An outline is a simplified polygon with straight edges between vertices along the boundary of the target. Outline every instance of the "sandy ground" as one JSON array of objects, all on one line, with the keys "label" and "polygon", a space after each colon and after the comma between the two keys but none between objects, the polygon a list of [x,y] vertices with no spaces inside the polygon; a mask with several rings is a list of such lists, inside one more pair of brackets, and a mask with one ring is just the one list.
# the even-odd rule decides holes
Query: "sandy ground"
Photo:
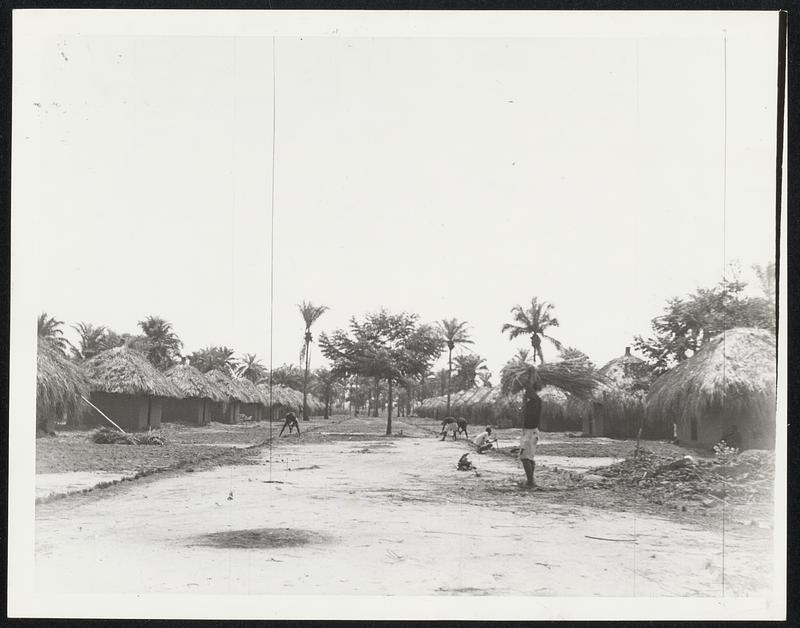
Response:
[{"label": "sandy ground", "polygon": [[455,463],[468,446],[464,441],[440,442],[424,429],[396,419],[395,428],[405,436],[388,439],[380,435],[382,424],[351,418],[326,431],[277,440],[271,449],[253,450],[258,464],[226,466],[145,479],[36,506],[36,587],[41,592],[78,593],[145,593],[168,592],[297,594],[428,595],[433,594],[603,596],[731,596],[764,594],[759,584],[770,580],[771,537],[766,531],[741,527],[724,533],[715,520],[700,524],[651,514],[600,509],[561,501],[557,492],[524,490],[516,484],[523,476],[516,460],[503,454],[471,455],[478,472],[458,472]]}]

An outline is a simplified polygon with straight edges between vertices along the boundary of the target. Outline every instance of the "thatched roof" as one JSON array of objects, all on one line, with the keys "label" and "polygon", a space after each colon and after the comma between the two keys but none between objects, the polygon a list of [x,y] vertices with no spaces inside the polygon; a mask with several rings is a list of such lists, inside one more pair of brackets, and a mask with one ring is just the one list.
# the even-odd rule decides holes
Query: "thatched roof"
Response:
[{"label": "thatched roof", "polygon": [[38,344],[37,361],[37,415],[44,412],[58,412],[65,411],[74,414],[81,402],[80,395],[89,396],[89,381],[83,367],[71,362],[56,349],[40,339]]},{"label": "thatched roof", "polygon": [[103,352],[86,362],[85,366],[93,390],[111,393],[135,395],[143,395],[182,398],[182,394],[177,387],[152,365],[143,354],[125,347],[117,347]]},{"label": "thatched roof", "polygon": [[234,378],[234,381],[249,398],[250,400],[245,403],[257,403],[267,405],[268,401],[264,396],[263,392],[251,381],[246,378]]},{"label": "thatched roof", "polygon": [[646,367],[645,361],[638,357],[630,354],[630,348],[626,347],[625,354],[611,360],[598,370],[598,374],[613,386],[623,391],[631,391],[637,382],[644,374]]},{"label": "thatched roof", "polygon": [[214,385],[220,389],[226,398],[245,403],[259,402],[259,399],[254,399],[248,389],[240,383],[242,380],[232,378],[226,374],[218,370],[214,369],[205,373],[205,377]]},{"label": "thatched roof", "polygon": [[179,364],[168,369],[165,374],[166,378],[179,390],[183,397],[190,398],[208,399],[212,401],[223,401],[227,399],[225,392],[217,385],[213,383],[202,373],[194,367],[188,364]]},{"label": "thatched roof", "polygon": [[766,330],[746,328],[736,328],[724,332],[712,339],[697,353],[658,378],[652,385],[648,398],[647,415],[668,415],[680,421],[686,421],[693,417],[699,417],[710,410],[721,409],[732,414],[743,414],[754,418],[775,419],[768,415],[774,411],[776,392],[776,346],[774,336]]}]

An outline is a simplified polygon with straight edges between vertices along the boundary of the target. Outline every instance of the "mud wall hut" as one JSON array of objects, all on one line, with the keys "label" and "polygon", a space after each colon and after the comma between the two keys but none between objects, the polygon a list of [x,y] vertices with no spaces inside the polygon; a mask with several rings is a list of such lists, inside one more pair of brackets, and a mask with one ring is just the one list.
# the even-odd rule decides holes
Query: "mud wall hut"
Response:
[{"label": "mud wall hut", "polygon": [[[162,403],[165,398],[181,398],[181,392],[139,352],[125,347],[119,347],[102,352],[85,363],[85,369],[90,381],[91,391],[90,402],[126,431],[140,431],[160,427],[162,419]],[[88,422],[95,424],[107,424],[95,409],[91,409],[86,415]]]},{"label": "mud wall hut", "polygon": [[64,419],[69,424],[77,425],[84,402],[81,397],[90,397],[90,387],[88,377],[81,366],[70,361],[58,350],[39,338],[37,354],[36,429],[49,434],[55,432],[55,425],[58,419]]},{"label": "mud wall hut", "polygon": [[189,364],[179,364],[168,369],[165,374],[166,378],[178,389],[183,398],[168,398],[163,401],[162,414],[162,421],[184,421],[198,425],[204,425],[211,421],[211,412],[212,404],[227,401],[226,393],[218,386],[214,384],[197,369]]},{"label": "mud wall hut", "polygon": [[741,449],[774,448],[776,420],[776,350],[775,337],[767,330],[748,328],[736,328],[726,331],[713,338],[695,354],[658,378],[652,385],[647,401],[648,419],[676,424],[678,441],[691,446],[711,447],[722,439],[732,440],[731,433],[738,432],[738,445]]},{"label": "mud wall hut", "polygon": [[241,404],[253,403],[254,399],[248,391],[241,385],[241,381],[237,380],[218,370],[214,369],[205,373],[205,377],[222,391],[225,401],[211,403],[211,414],[212,420],[223,423],[234,424],[239,422],[239,417]]}]

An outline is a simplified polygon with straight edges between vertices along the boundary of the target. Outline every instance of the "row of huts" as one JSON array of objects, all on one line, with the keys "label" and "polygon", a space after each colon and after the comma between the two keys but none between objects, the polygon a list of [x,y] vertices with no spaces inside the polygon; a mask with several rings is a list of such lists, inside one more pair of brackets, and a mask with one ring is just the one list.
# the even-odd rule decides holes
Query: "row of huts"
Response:
[{"label": "row of huts", "polygon": [[[41,340],[38,349],[37,390],[37,428],[52,433],[57,419],[65,419],[68,423],[89,425],[107,423],[106,417],[128,432],[158,428],[163,421],[178,421],[204,425],[210,422],[237,423],[243,416],[253,420],[281,420],[288,411],[302,413],[303,395],[300,391],[266,381],[256,384],[245,378],[232,377],[218,370],[203,373],[186,363],[176,365],[164,372],[159,371],[139,352],[123,347],[106,350],[81,365],[72,362]],[[312,415],[320,414],[324,408],[322,403],[313,396],[308,394],[307,404]]]},{"label": "row of huts", "polygon": [[[584,435],[634,439],[640,431],[645,439],[674,439],[690,447],[710,447],[725,438],[743,448],[774,448],[776,417],[776,340],[770,332],[762,329],[736,328],[720,333],[694,355],[659,377],[647,389],[641,387],[643,361],[625,350],[625,354],[609,362],[598,371],[599,383],[591,400],[579,400],[551,387],[546,387],[539,393],[543,400],[542,431],[581,430]],[[505,427],[522,425],[522,395],[502,395],[498,388],[476,388],[451,395],[451,415],[467,418],[471,423]],[[443,419],[446,410],[446,395],[424,400],[416,409],[417,415]]]}]

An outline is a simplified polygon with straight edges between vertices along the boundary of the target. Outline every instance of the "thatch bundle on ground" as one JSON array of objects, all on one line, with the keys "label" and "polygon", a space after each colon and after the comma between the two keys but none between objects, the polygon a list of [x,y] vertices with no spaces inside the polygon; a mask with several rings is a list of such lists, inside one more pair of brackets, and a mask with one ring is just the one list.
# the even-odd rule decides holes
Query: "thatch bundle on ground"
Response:
[{"label": "thatch bundle on ground", "polygon": [[[110,418],[125,430],[136,431],[160,427],[162,412],[162,400],[169,397],[182,398],[182,393],[139,352],[125,347],[118,347],[100,353],[84,364],[91,383],[91,402]],[[105,423],[104,419],[98,415],[97,411],[92,409],[87,415],[89,421],[95,423]]]},{"label": "thatch bundle on ground", "polygon": [[776,416],[776,346],[774,336],[766,330],[746,328],[735,328],[722,333],[711,340],[697,353],[657,379],[652,385],[647,401],[647,419],[674,422],[677,426],[678,440],[689,445],[710,447],[736,430],[741,448],[774,448]]},{"label": "thatch bundle on ground", "polygon": [[37,378],[36,421],[37,429],[50,433],[54,431],[56,419],[65,418],[69,424],[77,423],[82,403],[81,396],[89,397],[90,392],[89,381],[83,368],[71,362],[59,351],[40,338],[38,345],[37,358]]},{"label": "thatch bundle on ground", "polygon": [[196,368],[188,364],[179,364],[168,369],[165,374],[166,378],[176,387],[183,398],[179,399],[173,398],[165,399],[163,403],[162,417],[164,421],[187,421],[200,425],[206,425],[211,419],[211,403],[227,401],[227,395],[220,387],[212,382]]}]

